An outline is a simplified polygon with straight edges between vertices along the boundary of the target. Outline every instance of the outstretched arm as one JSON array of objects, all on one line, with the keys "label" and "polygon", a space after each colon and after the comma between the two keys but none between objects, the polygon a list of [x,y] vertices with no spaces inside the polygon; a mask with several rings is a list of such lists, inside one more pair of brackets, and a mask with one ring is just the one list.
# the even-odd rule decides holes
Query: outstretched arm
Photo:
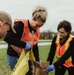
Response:
[{"label": "outstretched arm", "polygon": [[[49,72],[58,67],[64,64],[64,63],[68,58],[74,54],[73,48],[74,40],[70,43],[70,46],[66,52],[65,52],[63,56],[62,54],[62,57],[54,63],[52,64],[48,67],[47,66],[46,72]],[[72,59],[72,61],[73,61],[73,60]]]}]

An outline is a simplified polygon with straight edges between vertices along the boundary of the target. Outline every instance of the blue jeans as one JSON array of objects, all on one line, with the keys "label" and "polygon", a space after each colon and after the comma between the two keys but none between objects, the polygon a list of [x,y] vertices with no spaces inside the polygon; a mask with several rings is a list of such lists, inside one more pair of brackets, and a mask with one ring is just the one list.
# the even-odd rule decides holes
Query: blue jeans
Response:
[{"label": "blue jeans", "polygon": [[11,56],[7,54],[7,59],[9,67],[10,65],[11,70],[13,70],[18,60],[18,58],[16,57]]}]

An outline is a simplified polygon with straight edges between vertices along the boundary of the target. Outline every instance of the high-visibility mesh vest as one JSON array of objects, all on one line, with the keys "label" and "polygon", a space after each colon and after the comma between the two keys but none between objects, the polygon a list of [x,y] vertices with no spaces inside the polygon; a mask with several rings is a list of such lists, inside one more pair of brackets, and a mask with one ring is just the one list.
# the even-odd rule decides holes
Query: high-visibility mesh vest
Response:
[{"label": "high-visibility mesh vest", "polygon": [[[56,42],[55,42],[57,46],[56,49],[56,59],[58,60],[66,51],[70,46],[70,42],[72,39],[73,37],[74,39],[74,36],[70,34],[69,37],[65,43],[65,45],[64,43],[61,47],[60,42],[60,35],[58,33],[56,40]],[[63,65],[67,67],[69,67],[73,66],[72,61],[71,55],[68,59],[68,61],[67,59]]]},{"label": "high-visibility mesh vest", "polygon": [[[28,26],[28,21],[23,19],[17,19],[13,22],[15,23],[19,21],[23,22],[24,26],[24,30],[21,38],[21,41],[29,43],[32,47],[38,43],[40,36],[39,29],[37,29],[35,33],[33,33],[35,32],[31,33]],[[11,45],[13,49],[17,52],[21,53],[22,49],[22,48],[12,45]]]}]

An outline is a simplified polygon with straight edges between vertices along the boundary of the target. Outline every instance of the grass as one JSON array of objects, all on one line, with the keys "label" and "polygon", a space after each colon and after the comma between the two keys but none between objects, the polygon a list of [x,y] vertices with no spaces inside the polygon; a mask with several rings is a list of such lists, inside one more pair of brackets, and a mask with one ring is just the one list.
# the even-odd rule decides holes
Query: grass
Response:
[{"label": "grass", "polygon": [[[40,40],[39,43],[46,42],[51,42],[53,40]],[[0,44],[8,44],[2,39],[0,39]]]},{"label": "grass", "polygon": [[7,63],[6,56],[6,49],[2,49],[1,51],[0,49],[0,75],[10,75],[10,70]]},{"label": "grass", "polygon": [[[0,49],[0,75],[10,75],[11,73],[11,72],[6,59],[6,49],[2,49],[1,51]],[[39,52],[41,61],[44,61],[42,62],[46,61],[48,54],[49,50],[49,46],[40,46],[39,48]],[[52,71],[48,74],[50,75],[54,75],[54,71]],[[67,73],[64,75],[69,75]]]},{"label": "grass", "polygon": [[[40,46],[39,49],[40,60],[43,62],[45,62],[47,59],[50,47],[48,46]],[[50,72],[49,75],[54,75],[54,70]]]}]

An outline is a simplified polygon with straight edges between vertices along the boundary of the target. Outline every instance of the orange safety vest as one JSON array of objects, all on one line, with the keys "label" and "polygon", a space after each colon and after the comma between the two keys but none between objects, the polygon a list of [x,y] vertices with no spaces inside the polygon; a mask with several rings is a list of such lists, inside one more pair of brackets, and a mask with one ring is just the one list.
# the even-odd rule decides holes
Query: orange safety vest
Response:
[{"label": "orange safety vest", "polygon": [[[70,42],[74,37],[74,36],[70,34],[68,39],[65,43],[65,44],[61,46],[60,43],[60,35],[58,33],[56,40],[56,42],[55,42],[57,46],[56,49],[56,59],[58,60],[66,51],[70,46]],[[72,61],[71,55],[68,59],[68,61],[67,59],[63,65],[65,65],[63,66],[69,67],[73,66]]]},{"label": "orange safety vest", "polygon": [[[24,30],[21,38],[21,41],[29,43],[32,47],[38,43],[40,36],[39,29],[37,29],[35,33],[33,33],[35,32],[31,33],[28,26],[28,21],[23,19],[17,19],[13,22],[15,23],[19,21],[23,22],[24,26]],[[19,53],[23,52],[22,51],[22,48],[12,45],[11,45],[14,50]]]}]

